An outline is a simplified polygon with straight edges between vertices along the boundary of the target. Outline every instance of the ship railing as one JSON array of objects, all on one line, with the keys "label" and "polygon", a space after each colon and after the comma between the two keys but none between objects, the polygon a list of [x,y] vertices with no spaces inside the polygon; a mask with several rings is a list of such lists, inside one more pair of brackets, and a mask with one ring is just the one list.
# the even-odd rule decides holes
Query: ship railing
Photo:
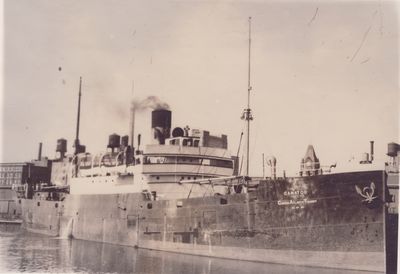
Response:
[{"label": "ship railing", "polygon": [[101,166],[94,167],[90,169],[83,169],[79,170],[79,177],[92,177],[101,176],[114,175],[123,173],[127,173],[127,167],[125,166],[103,166],[105,165]]},{"label": "ship railing", "polygon": [[205,184],[220,185],[230,186],[235,185],[241,185],[248,186],[249,178],[245,176],[228,176],[226,177],[222,177],[210,178],[191,180],[183,180],[179,181],[179,184],[196,184],[201,185]]},{"label": "ship railing", "polygon": [[[115,157],[110,153],[101,153],[93,155],[89,153],[79,154],[75,155],[71,160],[69,164],[69,171],[72,177],[88,177],[109,175],[113,174],[126,173],[127,171],[127,164],[120,160],[120,159],[124,152],[120,151]],[[72,173],[72,168],[77,157],[79,159],[78,164],[78,174]]]},{"label": "ship railing", "polygon": [[[247,176],[239,176],[235,175],[237,176],[232,176],[212,178],[193,180],[183,180],[178,183],[183,184],[200,185],[198,186],[207,185],[211,185],[212,189],[215,187],[225,187],[225,194],[231,194],[235,193],[237,194],[244,193],[248,193],[252,191],[259,186],[252,184],[251,178]],[[188,199],[192,192],[192,187],[187,197]],[[214,195],[218,195],[217,191]]]}]

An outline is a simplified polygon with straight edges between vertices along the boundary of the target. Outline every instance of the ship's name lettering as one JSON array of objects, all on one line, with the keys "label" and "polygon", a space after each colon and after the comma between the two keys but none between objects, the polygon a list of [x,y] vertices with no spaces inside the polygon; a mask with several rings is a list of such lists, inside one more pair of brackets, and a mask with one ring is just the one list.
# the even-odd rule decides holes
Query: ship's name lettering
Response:
[{"label": "ship's name lettering", "polygon": [[279,206],[280,205],[297,205],[312,204],[317,202],[318,201],[314,199],[312,200],[305,199],[303,200],[280,200],[277,202]]},{"label": "ship's name lettering", "polygon": [[304,196],[308,193],[306,191],[302,190],[286,190],[288,191],[284,191],[283,194],[285,196]]}]

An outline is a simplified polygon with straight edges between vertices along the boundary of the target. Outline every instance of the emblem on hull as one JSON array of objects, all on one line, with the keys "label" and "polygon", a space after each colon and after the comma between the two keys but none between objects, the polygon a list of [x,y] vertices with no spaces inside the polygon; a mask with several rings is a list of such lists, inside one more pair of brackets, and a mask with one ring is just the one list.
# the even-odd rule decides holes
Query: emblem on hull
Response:
[{"label": "emblem on hull", "polygon": [[379,196],[375,195],[374,197],[375,191],[375,186],[374,182],[371,182],[370,186],[364,187],[361,191],[361,189],[359,186],[355,185],[355,188],[357,192],[360,196],[364,198],[363,202],[371,203]]}]

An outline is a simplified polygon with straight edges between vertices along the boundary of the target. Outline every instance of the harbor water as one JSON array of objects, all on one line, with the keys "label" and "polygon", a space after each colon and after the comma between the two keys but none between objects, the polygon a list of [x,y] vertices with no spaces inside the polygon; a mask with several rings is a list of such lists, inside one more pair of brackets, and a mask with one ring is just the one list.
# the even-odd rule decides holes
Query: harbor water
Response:
[{"label": "harbor water", "polygon": [[271,273],[287,274],[291,273],[302,274],[334,274],[338,273],[357,274],[362,272],[280,265],[220,259],[187,255],[149,250],[137,249],[130,247],[113,245],[73,239],[64,239],[44,236],[27,232],[21,229],[19,224],[0,224],[0,273],[40,272],[52,273],[150,273],[175,274],[179,273],[190,274],[207,274],[216,273],[220,274]]}]

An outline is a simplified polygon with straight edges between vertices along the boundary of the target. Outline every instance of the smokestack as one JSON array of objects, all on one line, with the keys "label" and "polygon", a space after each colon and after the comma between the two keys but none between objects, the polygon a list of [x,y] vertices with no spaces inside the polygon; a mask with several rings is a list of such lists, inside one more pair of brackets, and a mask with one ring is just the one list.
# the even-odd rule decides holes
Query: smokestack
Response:
[{"label": "smokestack", "polygon": [[130,113],[130,129],[129,131],[130,145],[133,149],[134,145],[134,135],[135,117],[135,109],[133,101],[131,104]]},{"label": "smokestack", "polygon": [[171,121],[171,111],[170,111],[166,109],[157,109],[152,111],[152,123],[151,125],[153,133],[153,140],[154,140],[159,144],[165,144],[165,139],[170,137]]},{"label": "smokestack", "polygon": [[[149,96],[143,100],[139,101],[133,100],[131,102],[130,116],[129,133],[130,141],[130,145],[133,149],[135,142],[135,134],[134,130],[135,124],[135,115],[136,111],[141,112],[147,109],[152,109],[152,110],[160,113],[156,114],[152,114],[158,117],[153,117],[152,126],[153,130],[156,126],[161,134],[157,134],[163,139],[170,137],[170,121],[166,128],[164,123],[161,122],[164,127],[158,128],[160,126],[159,124],[162,119],[163,114],[169,111],[170,108],[168,104],[164,102],[155,96]],[[169,112],[169,121],[171,120],[170,118],[171,114]],[[133,91],[133,85],[132,88]]]},{"label": "smokestack", "polygon": [[42,142],[39,143],[38,159],[40,161],[41,160],[42,150]]},{"label": "smokestack", "polygon": [[370,141],[370,155],[371,157],[370,162],[372,163],[374,159],[374,141]]}]

